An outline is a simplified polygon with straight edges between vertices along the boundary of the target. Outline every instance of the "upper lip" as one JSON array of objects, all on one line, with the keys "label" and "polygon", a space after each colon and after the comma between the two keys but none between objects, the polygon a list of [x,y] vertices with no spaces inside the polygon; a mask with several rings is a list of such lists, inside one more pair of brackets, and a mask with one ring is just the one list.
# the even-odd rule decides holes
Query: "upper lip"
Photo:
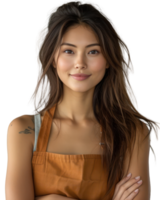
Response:
[{"label": "upper lip", "polygon": [[90,74],[87,74],[77,73],[75,74],[71,74],[69,75],[78,76],[90,76]]}]

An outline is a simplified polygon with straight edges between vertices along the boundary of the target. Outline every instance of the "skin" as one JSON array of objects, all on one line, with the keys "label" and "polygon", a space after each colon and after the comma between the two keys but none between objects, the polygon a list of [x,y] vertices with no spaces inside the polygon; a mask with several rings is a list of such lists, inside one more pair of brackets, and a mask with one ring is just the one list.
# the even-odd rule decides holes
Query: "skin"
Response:
[{"label": "skin", "polygon": [[[64,118],[68,119],[75,123],[82,124],[87,123],[87,120],[96,121],[93,111],[92,104],[92,100],[95,87],[102,79],[104,77],[105,71],[109,67],[105,58],[101,52],[101,47],[96,45],[97,46],[85,47],[88,45],[96,43],[99,43],[97,36],[89,26],[80,25],[76,25],[69,28],[63,37],[61,43],[69,43],[75,45],[76,47],[65,45],[60,46],[55,55],[55,59],[57,63],[56,67],[53,61],[53,67],[55,67],[57,71],[58,75],[60,79],[63,83],[64,93],[64,97],[62,101],[58,104],[56,114],[54,115]],[[76,80],[69,75],[77,73],[92,74],[90,77],[82,81]],[[59,57],[57,56],[59,52]]]}]

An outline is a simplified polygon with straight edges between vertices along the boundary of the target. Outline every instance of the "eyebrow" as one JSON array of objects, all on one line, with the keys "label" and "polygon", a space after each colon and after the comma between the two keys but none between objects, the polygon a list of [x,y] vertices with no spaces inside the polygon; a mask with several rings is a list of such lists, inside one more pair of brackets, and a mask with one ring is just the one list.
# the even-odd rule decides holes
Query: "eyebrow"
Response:
[{"label": "eyebrow", "polygon": [[[87,45],[86,48],[88,47],[95,46],[100,46],[100,44],[98,43],[92,43],[94,44]],[[76,47],[78,46],[68,43],[63,43],[59,46],[66,45]]]}]

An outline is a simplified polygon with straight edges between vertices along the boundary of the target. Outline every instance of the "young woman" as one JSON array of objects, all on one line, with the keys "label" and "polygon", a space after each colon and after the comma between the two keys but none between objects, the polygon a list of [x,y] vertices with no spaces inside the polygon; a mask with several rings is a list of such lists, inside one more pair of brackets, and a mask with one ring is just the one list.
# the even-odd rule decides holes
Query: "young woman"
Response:
[{"label": "young woman", "polygon": [[[79,2],[70,2],[61,6],[50,16],[48,26],[48,31],[42,45],[39,53],[39,57],[42,65],[42,74],[36,88],[35,95],[37,92],[41,81],[47,77],[50,87],[48,97],[45,101],[44,108],[33,116],[31,115],[24,115],[13,120],[8,127],[7,143],[8,147],[8,165],[6,179],[6,200],[30,200],[34,199],[39,200],[64,200],[71,199],[94,200],[121,200],[132,199],[137,200],[150,200],[149,156],[150,140],[150,132],[154,126],[158,126],[155,122],[145,117],[138,112],[133,105],[128,94],[126,80],[128,81],[127,72],[129,68],[130,58],[129,50],[125,44],[120,38],[107,18],[107,17],[90,4],[82,4]],[[127,64],[124,58],[123,51],[125,49],[129,58],[129,63]],[[126,177],[128,173],[132,173],[130,177]]]}]

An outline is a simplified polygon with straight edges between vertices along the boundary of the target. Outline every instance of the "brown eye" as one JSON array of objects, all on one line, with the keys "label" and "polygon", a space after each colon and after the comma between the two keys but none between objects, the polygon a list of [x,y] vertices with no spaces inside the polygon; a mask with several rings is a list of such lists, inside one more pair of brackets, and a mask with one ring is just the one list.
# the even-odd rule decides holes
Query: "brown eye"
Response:
[{"label": "brown eye", "polygon": [[[74,51],[68,49],[63,52],[70,51],[68,52],[72,52]],[[95,54],[97,54],[100,52],[96,50],[91,50],[93,51],[89,51],[92,52],[94,51],[99,52]],[[69,54],[71,53],[66,53]]]},{"label": "brown eye", "polygon": [[98,53],[97,54],[100,52],[96,50],[92,50],[92,51],[89,52],[97,51]]},{"label": "brown eye", "polygon": [[[72,50],[66,50],[63,52],[70,51]],[[72,52],[73,52],[74,51],[72,51]],[[68,53],[67,52],[67,54],[68,54]]]}]

